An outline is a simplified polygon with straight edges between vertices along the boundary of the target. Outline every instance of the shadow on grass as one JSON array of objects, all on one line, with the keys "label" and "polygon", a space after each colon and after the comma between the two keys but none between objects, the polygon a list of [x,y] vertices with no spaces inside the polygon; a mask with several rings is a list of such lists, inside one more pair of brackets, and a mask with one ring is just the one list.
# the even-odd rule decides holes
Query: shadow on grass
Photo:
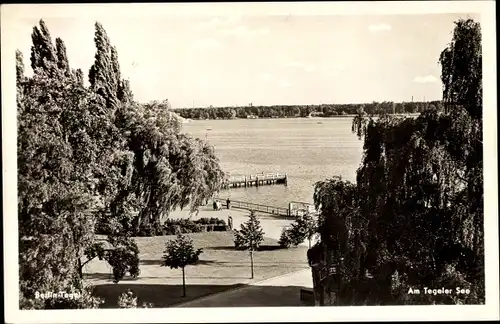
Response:
[{"label": "shadow on grass", "polygon": [[164,261],[161,259],[147,259],[145,260],[141,259],[140,262],[141,265],[156,265],[160,266],[162,265]]},{"label": "shadow on grass", "polygon": [[[266,251],[285,250],[289,249],[293,249],[295,248],[290,248],[282,247],[278,245],[261,245],[257,251],[255,252]],[[204,249],[209,250],[213,250],[232,251],[239,251],[244,252],[245,250],[236,249],[234,246],[213,246],[211,247],[207,247]]]},{"label": "shadow on grass", "polygon": [[[151,259],[147,260],[141,260],[138,262],[142,265],[153,265],[162,266],[164,261],[161,259]],[[218,265],[222,263],[224,263],[216,260],[200,260],[195,264],[198,265]]]},{"label": "shadow on grass", "polygon": [[155,308],[160,308],[180,306],[179,304],[210,295],[237,288],[249,287],[251,289],[239,290],[237,294],[237,298],[231,298],[235,295],[232,293],[230,297],[223,294],[209,302],[198,300],[193,307],[249,307],[282,306],[308,306],[307,303],[300,301],[300,289],[304,287],[296,286],[286,286],[282,287],[270,286],[249,286],[241,284],[231,285],[186,285],[186,297],[182,297],[182,285],[134,284],[104,284],[95,286],[93,294],[105,299],[105,303],[101,305],[101,308],[118,308],[117,303],[118,296],[130,289],[138,298],[138,306],[141,306],[145,302],[153,304]]},{"label": "shadow on grass", "polygon": [[[301,268],[299,269],[305,268],[309,268],[308,264],[304,262],[286,262],[288,263],[282,262],[278,263],[274,262],[261,262],[254,259],[254,268],[280,268],[283,264],[287,264],[287,268]],[[217,262],[219,267],[235,268],[244,267],[250,267],[250,260],[246,261],[229,261]],[[195,267],[197,264],[190,266]],[[289,266],[292,264],[297,266]]]},{"label": "shadow on grass", "polygon": [[259,251],[269,251],[282,250],[286,250],[287,248],[277,245],[261,245],[258,250]]},{"label": "shadow on grass", "polygon": [[[139,275],[139,277],[135,278],[128,276],[123,277],[120,282],[132,282],[147,279],[175,279],[181,281],[182,277],[181,275],[175,276],[143,276]],[[108,273],[91,273],[89,274],[84,274],[84,280],[101,280],[106,281],[112,283],[113,279],[112,274]],[[216,280],[239,279],[246,280],[250,279],[250,276],[242,277],[244,276],[222,276],[218,277],[210,276],[192,276],[192,275],[188,277],[194,279],[209,279]],[[246,267],[250,267],[247,264]],[[193,265],[189,266],[192,267]],[[255,267],[258,268],[258,266]]]},{"label": "shadow on grass", "polygon": [[290,221],[296,220],[296,217],[294,216],[286,216],[273,214],[261,213],[258,217],[262,220],[270,219],[271,220],[292,220]]},{"label": "shadow on grass", "polygon": [[84,280],[107,280],[112,281],[112,277],[113,278],[111,273],[85,273],[83,276]]},{"label": "shadow on grass", "polygon": [[[144,260],[140,260],[140,264],[143,265],[155,265],[162,266],[164,261],[160,259],[148,259]],[[200,260],[195,264],[198,265],[219,265],[225,263],[215,260]]]},{"label": "shadow on grass", "polygon": [[108,284],[96,285],[93,291],[93,295],[104,298],[105,302],[101,306],[101,308],[118,308],[117,301],[119,296],[130,289],[138,298],[138,306],[140,306],[145,302],[152,303],[155,308],[169,307],[176,304],[227,290],[241,286],[240,284],[234,285],[186,285],[186,297],[182,297],[182,285],[137,284],[120,284]]},{"label": "shadow on grass", "polygon": [[194,266],[199,265],[222,265],[226,262],[223,262],[215,260],[198,260],[196,264],[194,264]]}]

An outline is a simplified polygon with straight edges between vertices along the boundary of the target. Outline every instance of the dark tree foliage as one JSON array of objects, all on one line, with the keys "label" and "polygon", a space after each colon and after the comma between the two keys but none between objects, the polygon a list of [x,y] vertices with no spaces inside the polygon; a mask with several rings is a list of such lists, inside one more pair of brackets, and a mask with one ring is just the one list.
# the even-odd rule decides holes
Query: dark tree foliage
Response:
[{"label": "dark tree foliage", "polygon": [[245,223],[241,224],[240,229],[235,231],[235,240],[234,238],[235,247],[240,250],[250,250],[251,272],[251,278],[254,279],[253,252],[259,249],[260,245],[264,239],[264,233],[256,214],[254,210],[250,211],[249,219]]},{"label": "dark tree foliage", "polygon": [[[359,114],[353,121],[353,132],[364,138],[364,154],[355,185],[336,179],[316,184],[315,202],[322,215],[319,230],[325,251],[342,268],[351,270],[343,273],[345,285],[355,280],[362,281],[369,273],[377,283],[377,297],[387,303],[484,303],[484,277],[483,192],[481,50],[479,24],[469,20],[459,20],[456,24],[452,41],[440,56],[442,70],[444,110],[430,109],[420,114],[419,118],[397,118],[384,114],[377,119]],[[472,290],[470,295],[450,295],[432,299],[428,296],[408,297],[408,287],[453,287],[458,286]]]},{"label": "dark tree foliage", "polygon": [[193,242],[188,236],[182,235],[180,232],[175,239],[170,241],[166,243],[166,248],[164,252],[163,260],[164,260],[163,266],[167,266],[173,269],[181,268],[183,277],[183,296],[186,296],[185,285],[185,268],[187,265],[196,264],[199,259],[199,255],[203,252],[201,248],[195,249]]},{"label": "dark tree foliage", "polygon": [[482,99],[482,68],[481,33],[480,24],[470,19],[457,21],[452,40],[448,47],[442,52],[439,59],[442,66],[442,72],[441,79],[443,83],[443,99],[445,106],[448,110],[450,106],[461,105],[473,119],[481,119],[482,117]]},{"label": "dark tree foliage", "polygon": [[24,80],[24,70],[25,70],[23,61],[23,57],[22,53],[18,50],[16,50],[16,85],[20,86],[22,81]]},{"label": "dark tree foliage", "polygon": [[[25,78],[22,52],[16,51],[17,112],[18,116],[18,201],[20,284],[20,308],[81,308],[98,307],[100,300],[91,296],[83,282],[83,267],[96,257],[112,265],[114,281],[118,282],[129,273],[133,278],[139,275],[139,249],[128,231],[134,224],[157,221],[159,217],[166,217],[172,208],[189,205],[194,212],[202,201],[219,189],[223,175],[212,147],[206,143],[180,133],[180,124],[176,115],[159,104],[139,105],[133,101],[128,82],[121,79],[116,49],[112,47],[104,29],[97,22],[95,39],[97,50],[96,61],[90,71],[90,89],[84,86],[82,70],[71,70],[63,40],[57,38],[54,46],[46,24],[40,20],[40,27],[34,27],[32,37],[31,62],[34,74]],[[53,299],[34,299],[36,292],[80,292],[83,297],[70,303]],[[108,235],[101,239],[95,235],[96,227],[106,227]]]},{"label": "dark tree foliage", "polygon": [[62,71],[66,73],[69,73],[69,63],[64,42],[60,38],[56,38],[56,44],[57,64],[58,68]]},{"label": "dark tree foliage", "polygon": [[310,105],[288,106],[284,105],[276,106],[248,106],[228,107],[186,108],[178,108],[173,110],[183,118],[196,119],[223,119],[246,118],[251,115],[261,118],[280,118],[303,117],[313,116],[328,117],[332,117],[357,114],[361,107],[369,115],[392,114],[420,113],[433,107],[441,110],[442,104],[438,101],[433,101],[429,102],[407,102],[397,103],[391,102],[356,104],[332,104]]},{"label": "dark tree foliage", "polygon": [[251,211],[248,219],[245,223],[241,224],[241,228],[235,232],[235,247],[239,249],[247,250],[251,250],[253,251],[257,250],[264,239],[263,237],[264,233],[259,221],[256,215],[255,211]]},{"label": "dark tree foliage", "polygon": [[206,142],[191,137],[180,132],[181,126],[179,118],[162,103],[153,102],[145,105],[135,105],[123,110],[122,118],[120,123],[125,131],[125,144],[131,154],[130,176],[127,184],[122,187],[118,196],[111,208],[118,213],[131,215],[121,222],[125,229],[138,228],[143,225],[152,224],[159,224],[168,218],[170,211],[178,207],[183,208],[189,205],[191,212],[195,212],[205,201],[221,188],[225,174],[221,169],[213,147]]},{"label": "dark tree foliage", "polygon": [[295,246],[295,247],[302,243],[307,239],[309,243],[309,248],[311,248],[311,241],[313,237],[317,232],[318,228],[317,226],[317,222],[312,215],[306,214],[305,215],[297,216],[293,223],[287,228],[283,228],[278,244],[284,247]]},{"label": "dark tree foliage", "polygon": [[[134,294],[132,290],[128,289],[127,291],[122,293],[118,298],[117,303],[119,308],[139,308],[138,303],[138,297]],[[143,301],[141,309],[142,308],[153,308],[154,306],[152,303],[144,302]]]},{"label": "dark tree foliage", "polygon": [[36,26],[33,28],[32,39],[33,44],[31,50],[31,66],[34,71],[38,68],[48,70],[48,65],[57,61],[57,55],[56,50],[52,42],[51,36],[47,27],[44,21],[40,19],[40,29]]}]

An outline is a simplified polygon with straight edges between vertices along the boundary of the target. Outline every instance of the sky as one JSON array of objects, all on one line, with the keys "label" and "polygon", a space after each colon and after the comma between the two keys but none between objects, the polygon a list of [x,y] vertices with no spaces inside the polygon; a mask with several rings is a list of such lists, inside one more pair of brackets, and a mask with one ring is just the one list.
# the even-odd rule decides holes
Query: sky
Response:
[{"label": "sky", "polygon": [[26,70],[30,70],[31,31],[40,18],[44,19],[54,40],[58,36],[65,42],[71,68],[82,68],[86,76],[94,60],[94,23],[96,19],[103,24],[113,45],[117,48],[123,77],[130,80],[135,99],[141,102],[168,99],[174,108],[216,106],[310,104],[333,103],[341,104],[380,101],[441,100],[441,89],[439,55],[451,40],[454,21],[461,17],[479,19],[472,14],[369,15],[297,14],[266,15],[262,14],[175,15],[129,16],[101,16],[83,15],[74,17],[52,16],[45,12],[45,16],[20,19],[17,23],[15,42],[17,48],[23,52]]}]

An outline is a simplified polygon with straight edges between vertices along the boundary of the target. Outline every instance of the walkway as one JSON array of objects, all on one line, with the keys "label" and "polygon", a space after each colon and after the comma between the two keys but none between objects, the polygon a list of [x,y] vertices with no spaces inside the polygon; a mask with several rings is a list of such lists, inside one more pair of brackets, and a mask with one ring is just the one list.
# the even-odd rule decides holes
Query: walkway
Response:
[{"label": "walkway", "polygon": [[313,288],[311,269],[305,269],[299,271],[268,279],[259,282],[251,283],[250,285],[197,299],[175,306],[176,307],[265,307],[286,306],[290,307],[297,306],[306,306],[306,304],[300,300],[300,288]]}]

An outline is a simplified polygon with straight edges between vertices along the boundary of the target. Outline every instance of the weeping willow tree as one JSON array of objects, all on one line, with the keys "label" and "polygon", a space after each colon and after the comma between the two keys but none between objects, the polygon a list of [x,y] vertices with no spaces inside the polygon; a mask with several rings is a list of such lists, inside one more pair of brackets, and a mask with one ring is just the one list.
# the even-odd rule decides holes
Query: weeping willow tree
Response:
[{"label": "weeping willow tree", "polygon": [[[376,286],[378,303],[484,303],[483,171],[482,142],[482,80],[481,33],[479,24],[469,19],[457,21],[451,42],[438,58],[442,68],[444,112],[430,108],[415,119],[396,118],[387,114],[375,119],[360,112],[353,122],[353,131],[364,140],[364,153],[361,165],[357,172],[356,186],[340,182],[321,182],[316,185],[315,202],[322,215],[321,240],[329,254],[333,250],[338,254],[336,262],[354,270],[344,274],[344,283],[373,276]],[[437,287],[441,286],[471,288],[470,295],[424,296],[408,297],[408,287]]]},{"label": "weeping willow tree", "polygon": [[181,126],[180,119],[168,109],[167,103],[153,102],[149,104],[134,106],[123,113],[122,121],[128,149],[133,153],[133,160],[130,166],[132,171],[129,185],[122,188],[115,206],[121,208],[126,205],[134,212],[134,217],[127,219],[128,223],[123,227],[137,230],[141,225],[152,224],[158,224],[167,218],[172,210],[189,206],[191,212],[196,212],[199,206],[221,188],[224,177],[224,173],[219,166],[219,161],[212,146],[206,142],[189,136],[180,132]]}]

